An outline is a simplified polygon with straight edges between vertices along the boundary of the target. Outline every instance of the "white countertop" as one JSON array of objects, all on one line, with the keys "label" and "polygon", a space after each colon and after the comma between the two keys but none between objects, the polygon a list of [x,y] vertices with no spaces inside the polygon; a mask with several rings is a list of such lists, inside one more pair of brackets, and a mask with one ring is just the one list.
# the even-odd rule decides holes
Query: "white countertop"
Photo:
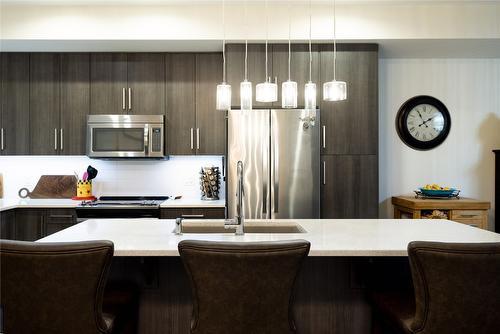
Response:
[{"label": "white countertop", "polygon": [[160,205],[161,208],[188,208],[186,207],[193,208],[225,208],[225,199],[208,201],[209,200],[202,200],[199,198],[187,198],[183,197],[176,200],[172,198],[167,200]]},{"label": "white countertop", "polygon": [[80,201],[76,201],[69,199],[24,199],[14,198],[12,199],[0,199],[0,211],[4,211],[17,208],[73,208],[80,204]]},{"label": "white countertop", "polygon": [[413,240],[451,242],[500,242],[500,234],[487,231],[446,220],[393,220],[389,219],[355,220],[272,220],[276,223],[291,221],[298,222],[308,233],[280,234],[265,234],[247,233],[241,237],[233,234],[186,234],[179,236],[172,233],[175,224],[174,220],[146,219],[110,219],[108,220],[89,220],[76,225],[39,240],[39,242],[62,242],[96,240],[112,240],[115,245],[115,256],[179,256],[177,246],[180,241],[186,239],[241,242],[286,240],[295,239],[304,239],[311,242],[310,256],[407,256],[407,244]]}]

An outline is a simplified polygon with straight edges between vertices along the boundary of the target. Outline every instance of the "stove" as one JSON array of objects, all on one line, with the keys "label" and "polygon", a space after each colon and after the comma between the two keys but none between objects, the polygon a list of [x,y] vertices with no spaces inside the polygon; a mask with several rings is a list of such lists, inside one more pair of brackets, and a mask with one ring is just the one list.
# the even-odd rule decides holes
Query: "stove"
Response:
[{"label": "stove", "polygon": [[76,207],[76,214],[79,222],[89,219],[110,218],[160,218],[160,204],[169,198],[168,196],[101,196],[98,200],[92,201],[84,201]]}]

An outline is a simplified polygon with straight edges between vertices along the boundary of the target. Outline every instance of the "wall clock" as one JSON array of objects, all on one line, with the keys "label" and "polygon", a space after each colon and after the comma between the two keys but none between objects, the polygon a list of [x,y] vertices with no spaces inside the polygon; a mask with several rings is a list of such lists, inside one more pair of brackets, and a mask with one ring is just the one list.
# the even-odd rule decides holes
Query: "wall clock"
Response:
[{"label": "wall clock", "polygon": [[444,104],[436,98],[429,96],[417,96],[410,99],[403,104],[399,110],[396,117],[396,128],[399,136],[405,144],[415,149],[422,150],[429,150],[435,148],[444,142],[450,131],[451,125],[451,118],[448,110]]}]

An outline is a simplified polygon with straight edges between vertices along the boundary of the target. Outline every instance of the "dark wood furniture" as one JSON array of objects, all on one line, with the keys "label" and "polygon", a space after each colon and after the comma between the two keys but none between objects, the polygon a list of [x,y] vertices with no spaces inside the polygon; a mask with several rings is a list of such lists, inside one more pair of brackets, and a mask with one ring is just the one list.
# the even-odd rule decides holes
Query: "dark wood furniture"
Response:
[{"label": "dark wood furniture", "polygon": [[500,233],[500,213],[498,213],[500,209],[496,209],[500,207],[500,150],[496,150],[494,151],[495,155],[495,232]]},{"label": "dark wood furniture", "polygon": [[[408,252],[414,287],[414,293],[379,292],[374,294],[374,302],[376,314],[400,333],[445,334],[459,333],[464,334],[473,334],[477,333],[490,334],[498,333],[500,326],[500,319],[497,311],[500,307],[500,287],[496,284],[485,284],[485,282],[494,282],[500,275],[500,243],[464,244],[452,244],[432,242],[411,242],[408,247]],[[386,333],[380,326],[375,333]]]},{"label": "dark wood furniture", "polygon": [[442,200],[444,199],[421,199],[411,196],[400,196],[392,197],[392,203],[394,207],[394,219],[404,218],[406,214],[409,218],[418,219],[423,218],[424,215],[435,210],[439,210],[447,214],[447,219],[483,229],[488,230],[488,211],[490,207],[490,203],[485,201],[480,201],[468,198],[452,199]]},{"label": "dark wood furniture", "polygon": [[212,208],[208,207],[202,208],[187,208],[161,208],[161,219],[174,219],[178,218],[195,219],[225,219],[225,208]]},{"label": "dark wood furniture", "polygon": [[274,334],[295,333],[296,329],[291,311],[293,301],[295,282],[303,262],[309,251],[310,243],[304,240],[276,242],[245,243],[199,241],[182,240],[178,246],[180,255],[190,279],[193,292],[193,317],[190,333],[203,333],[240,334],[251,333]]}]

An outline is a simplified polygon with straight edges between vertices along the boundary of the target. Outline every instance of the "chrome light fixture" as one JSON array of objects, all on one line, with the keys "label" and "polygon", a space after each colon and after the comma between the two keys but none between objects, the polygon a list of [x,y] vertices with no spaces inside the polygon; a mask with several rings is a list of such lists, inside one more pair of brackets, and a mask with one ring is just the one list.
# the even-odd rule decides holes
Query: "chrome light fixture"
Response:
[{"label": "chrome light fixture", "polygon": [[245,66],[244,72],[245,72],[244,80],[240,84],[240,100],[241,110],[252,110],[252,100],[253,98],[252,83],[248,81],[248,38],[247,9],[247,1],[245,0],[244,5],[244,10],[245,32],[246,36],[245,41],[245,62],[244,66]]},{"label": "chrome light fixture", "polygon": [[315,110],[316,108],[317,93],[316,84],[312,82],[312,23],[311,4],[311,0],[309,0],[309,82],[305,84],[304,97],[304,103],[305,109],[310,110]]},{"label": "chrome light fixture", "polygon": [[290,0],[288,2],[288,63],[288,80],[282,83],[282,108],[297,108],[297,82],[291,81],[291,25]]},{"label": "chrome light fixture", "polygon": [[223,33],[223,38],[222,43],[223,51],[222,49],[223,59],[223,79],[221,84],[217,85],[216,100],[216,109],[223,111],[229,110],[231,107],[231,86],[226,83],[226,69],[225,46],[225,0],[222,0],[222,11]]},{"label": "chrome light fixture", "polygon": [[269,21],[268,4],[268,0],[265,1],[266,19],[266,32],[265,55],[265,75],[266,81],[262,83],[256,84],[256,100],[259,102],[277,102],[277,97],[278,91],[276,83],[271,82],[271,78],[268,75],[268,39]]},{"label": "chrome light fixture", "polygon": [[324,83],[323,88],[323,100],[328,101],[341,101],[347,99],[347,85],[345,81],[336,81],[336,58],[337,54],[336,39],[336,2],[337,1],[333,0],[333,41],[334,45],[333,60],[333,80],[329,82]]}]

